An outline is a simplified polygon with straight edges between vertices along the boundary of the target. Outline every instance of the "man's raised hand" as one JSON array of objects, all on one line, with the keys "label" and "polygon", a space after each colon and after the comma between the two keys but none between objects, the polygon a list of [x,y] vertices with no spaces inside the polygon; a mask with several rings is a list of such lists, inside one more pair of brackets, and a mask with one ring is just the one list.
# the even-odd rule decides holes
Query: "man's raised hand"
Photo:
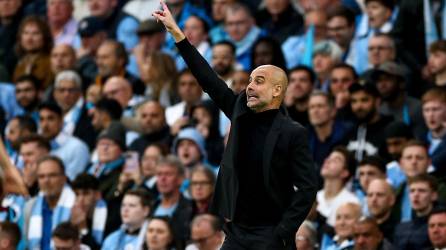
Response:
[{"label": "man's raised hand", "polygon": [[165,0],[160,0],[160,3],[162,8],[161,10],[157,10],[152,13],[152,17],[153,15],[157,21],[161,21],[164,25],[166,29],[169,33],[171,33],[175,40],[175,42],[179,42],[185,38],[185,36],[181,30],[178,26],[167,5],[164,1]]}]

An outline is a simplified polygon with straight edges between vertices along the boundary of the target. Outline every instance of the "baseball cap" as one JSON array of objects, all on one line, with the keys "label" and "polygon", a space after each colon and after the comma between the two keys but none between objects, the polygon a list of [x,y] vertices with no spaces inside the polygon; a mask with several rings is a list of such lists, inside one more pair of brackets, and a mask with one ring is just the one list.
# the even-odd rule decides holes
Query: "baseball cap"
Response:
[{"label": "baseball cap", "polygon": [[140,35],[148,34],[152,34],[165,31],[164,25],[160,22],[158,22],[153,19],[148,19],[142,22],[141,22],[137,30],[137,34]]},{"label": "baseball cap", "polygon": [[90,37],[101,31],[105,31],[106,29],[105,24],[103,20],[97,17],[93,16],[90,16],[83,19],[79,22],[78,31],[81,37]]}]

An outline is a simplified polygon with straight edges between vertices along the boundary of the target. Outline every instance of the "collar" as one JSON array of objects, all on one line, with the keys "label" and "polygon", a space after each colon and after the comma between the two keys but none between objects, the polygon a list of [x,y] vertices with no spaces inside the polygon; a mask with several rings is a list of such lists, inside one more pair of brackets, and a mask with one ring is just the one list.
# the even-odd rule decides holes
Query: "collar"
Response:
[{"label": "collar", "polygon": [[50,143],[52,150],[53,150],[57,149],[62,146],[68,141],[69,137],[66,133],[62,132],[60,132],[53,140],[52,139]]},{"label": "collar", "polygon": [[125,229],[125,233],[128,235],[130,235],[137,236],[139,233],[141,229],[142,228],[138,228],[138,229],[131,231],[129,229]]}]

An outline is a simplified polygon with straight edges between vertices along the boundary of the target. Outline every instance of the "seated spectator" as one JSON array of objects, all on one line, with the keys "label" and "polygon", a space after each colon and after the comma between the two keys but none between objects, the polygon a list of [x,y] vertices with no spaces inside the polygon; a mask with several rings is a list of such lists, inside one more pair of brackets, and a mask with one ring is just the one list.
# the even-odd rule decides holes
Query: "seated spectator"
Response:
[{"label": "seated spectator", "polygon": [[89,116],[85,101],[82,95],[82,82],[80,76],[75,71],[67,70],[57,74],[55,79],[53,97],[57,104],[62,108],[64,125],[63,126],[63,132],[76,137],[80,139],[89,146],[91,150],[94,146],[97,135],[94,130],[91,123],[91,117]]},{"label": "seated spectator", "polygon": [[120,121],[122,114],[122,108],[118,101],[104,97],[94,104],[94,108],[90,109],[89,112],[91,116],[91,122],[93,127],[99,135],[103,131],[107,129],[112,123]]},{"label": "seated spectator", "polygon": [[172,152],[173,153],[178,156],[178,158],[183,166],[185,167],[185,177],[188,179],[190,176],[190,172],[192,168],[198,165],[203,163],[207,164],[207,154],[205,148],[205,140],[204,138],[197,129],[190,127],[186,127],[179,132],[173,143]]},{"label": "seated spectator", "polygon": [[317,236],[316,228],[315,227],[312,223],[311,221],[305,220],[301,225],[297,232],[296,231],[295,239],[295,243],[296,249],[303,250],[314,250],[318,249]]},{"label": "seated spectator", "polygon": [[313,51],[313,55],[312,59],[313,69],[317,77],[315,88],[316,88],[325,92],[329,92],[330,82],[330,73],[335,65],[341,62],[342,53],[341,49],[335,42],[328,40],[322,40],[315,44]]},{"label": "seated spectator", "polygon": [[279,43],[269,36],[259,38],[253,45],[253,48],[251,56],[251,63],[252,61],[251,71],[259,66],[269,64],[274,65],[285,70],[287,69],[284,57]]},{"label": "seated spectator", "polygon": [[432,76],[433,83],[431,85],[439,87],[446,87],[446,59],[445,61],[446,55],[446,40],[440,40],[431,44],[429,48],[428,66],[429,72]]},{"label": "seated spectator", "polygon": [[[248,72],[243,70],[236,70],[233,75],[233,80],[232,84],[230,88],[235,92],[233,93],[240,93],[246,89],[249,83],[249,78],[250,76]],[[224,134],[223,132],[222,135]]]},{"label": "seated spectator", "polygon": [[408,184],[410,192],[409,196],[410,196],[411,207],[415,213],[411,221],[401,223],[395,228],[394,245],[400,249],[424,249],[431,246],[428,236],[428,216],[431,212],[437,199],[438,195],[437,191],[438,189],[438,184],[435,178],[427,174],[422,174],[413,177],[408,180]]},{"label": "seated spectator", "polygon": [[131,84],[128,80],[120,76],[113,76],[106,81],[103,87],[102,92],[105,97],[118,101],[122,108],[124,117],[129,117],[134,116],[135,109],[137,105],[143,101],[143,99],[141,96],[134,94]]},{"label": "seated spectator", "polygon": [[[367,48],[368,62],[368,68],[374,68],[386,62],[391,61],[396,61],[397,57],[396,53],[397,53],[394,40],[392,36],[388,34],[384,33],[379,33],[370,37]],[[367,68],[363,71],[358,73],[364,73]]]},{"label": "seated spectator", "polygon": [[354,242],[355,242],[354,247],[355,250],[373,249],[374,250],[397,250],[393,246],[384,236],[385,234],[381,232],[376,221],[370,218],[362,218],[357,222],[356,222],[353,228]]},{"label": "seated spectator", "polygon": [[397,212],[397,210],[392,207],[395,205],[396,199],[394,192],[391,185],[384,179],[373,179],[369,184],[367,191],[367,202],[368,210],[371,216],[371,217],[375,219],[380,231],[383,233],[383,237],[387,239],[391,242],[393,238],[395,228],[400,219]]},{"label": "seated spectator", "polygon": [[158,197],[159,193],[156,186],[156,167],[159,161],[163,158],[169,153],[169,149],[166,145],[158,143],[153,143],[146,147],[142,156],[141,155],[140,167],[141,181],[140,186],[146,189],[151,193],[153,197]]},{"label": "seated spectator", "polygon": [[327,22],[327,37],[333,40],[341,47],[343,54],[343,61],[347,62],[351,58],[355,58],[355,52],[352,48],[355,46],[352,42],[354,36],[356,24],[355,15],[354,11],[350,8],[343,5],[341,5],[331,9],[327,14],[328,15]]},{"label": "seated spectator", "polygon": [[[75,69],[76,57],[76,52],[72,46],[65,44],[61,44],[53,47],[50,54],[51,70],[54,76],[55,76],[59,73],[66,70],[73,70]],[[51,0],[54,1],[67,1],[65,0]]]},{"label": "seated spectator", "polygon": [[213,44],[216,44],[215,41],[222,41],[226,35],[226,33],[224,29],[224,20],[227,7],[235,2],[238,2],[235,0],[212,0],[211,7],[211,16],[214,22],[214,24],[211,28],[209,32],[209,34]]},{"label": "seated spectator", "polygon": [[35,121],[31,117],[27,116],[14,116],[8,123],[5,129],[5,145],[8,155],[11,160],[13,164],[21,169],[23,168],[23,163],[21,158],[20,160],[19,152],[20,142],[21,138],[25,137],[37,132],[37,126]]},{"label": "seated spectator", "polygon": [[68,178],[72,180],[87,167],[89,160],[89,151],[88,147],[85,143],[73,136],[66,134],[63,130],[63,116],[62,109],[54,103],[42,103],[39,107],[39,122],[41,135],[46,139],[50,141],[52,149],[51,154],[59,157],[64,162],[65,168],[65,173]]},{"label": "seated spectator", "polygon": [[446,210],[443,206],[443,208],[440,208],[433,210],[429,216],[428,221],[428,232],[430,241],[433,247],[432,250],[438,249],[442,249],[446,248]]},{"label": "seated spectator", "polygon": [[15,83],[15,98],[19,106],[23,110],[22,113],[33,117],[36,122],[38,121],[38,113],[36,109],[40,101],[39,93],[40,87],[40,83],[38,79],[32,75],[24,75],[19,77]]},{"label": "seated spectator", "polygon": [[144,247],[143,249],[148,250],[154,249],[167,250],[174,250],[179,249],[176,242],[172,225],[168,217],[154,217],[150,219],[148,224]]},{"label": "seated spectator", "polygon": [[67,178],[65,174],[64,163],[58,158],[54,156],[47,156],[40,159],[37,164],[37,172],[39,188],[40,191],[38,195],[27,202],[25,209],[25,230],[28,242],[27,247],[30,249],[44,249],[49,250],[51,245],[51,238],[52,230],[60,223],[69,220],[71,215],[71,210],[75,201],[75,194],[70,187],[66,184]]},{"label": "seated spectator", "polygon": [[147,191],[140,189],[133,190],[130,190],[125,193],[120,210],[122,224],[121,228],[115,231],[106,238],[101,248],[104,250],[117,248],[118,249],[141,249],[143,245],[148,225],[147,218],[152,211],[152,199]]},{"label": "seated spectator", "polygon": [[236,61],[236,50],[235,45],[228,41],[221,41],[212,45],[212,57],[211,64],[213,69],[219,76],[222,79],[227,83],[230,88],[233,84],[233,75],[235,70],[237,66]]},{"label": "seated spectator", "polygon": [[57,225],[57,226],[52,233],[52,237],[53,245],[54,249],[63,249],[82,250],[86,250],[91,248],[81,243],[79,229],[75,226],[69,222],[64,222]]},{"label": "seated spectator", "polygon": [[198,165],[192,169],[190,176],[190,185],[189,190],[191,198],[193,202],[193,214],[195,215],[207,213],[211,200],[213,194],[214,188],[216,182],[216,178],[214,172],[208,168],[202,165]]},{"label": "seated spectator", "polygon": [[52,34],[55,45],[65,44],[74,46],[77,41],[77,30],[78,24],[73,15],[74,7],[72,1],[68,0],[51,0],[46,2],[47,8],[46,16]]},{"label": "seated spectator", "polygon": [[78,175],[72,183],[72,188],[76,195],[76,199],[72,209],[71,210],[71,222],[80,232],[80,237],[81,243],[87,245],[93,249],[98,249],[107,235],[117,228],[109,228],[114,224],[109,222],[115,219],[108,216],[107,205],[105,201],[101,198],[101,194],[99,188],[99,182],[93,175],[85,174]]},{"label": "seated spectator", "polygon": [[185,250],[215,250],[220,249],[223,243],[224,238],[224,234],[222,228],[221,222],[220,222],[218,217],[210,214],[201,214],[203,215],[198,215],[192,220],[191,225],[191,239],[193,243],[187,246]]},{"label": "seated spectator", "polygon": [[21,239],[21,234],[20,229],[17,224],[7,221],[2,221],[4,222],[0,222],[0,243],[1,249],[6,250],[13,250],[18,249],[19,243]]},{"label": "seated spectator", "polygon": [[354,68],[349,65],[344,63],[340,63],[333,67],[330,73],[330,84],[329,91],[335,98],[335,105],[337,109],[337,118],[345,120],[354,120],[350,105],[350,98],[349,87],[354,83],[358,81],[358,76]]}]

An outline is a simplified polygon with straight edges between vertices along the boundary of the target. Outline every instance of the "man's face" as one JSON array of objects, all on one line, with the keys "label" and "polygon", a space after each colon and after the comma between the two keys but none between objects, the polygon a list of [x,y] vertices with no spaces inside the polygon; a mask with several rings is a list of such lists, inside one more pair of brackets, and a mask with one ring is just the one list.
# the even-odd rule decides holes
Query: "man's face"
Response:
[{"label": "man's face", "polygon": [[233,78],[233,82],[231,87],[234,92],[236,93],[240,93],[245,90],[248,84],[249,80],[249,73],[241,70],[235,72],[232,78]]},{"label": "man's face", "polygon": [[105,124],[103,123],[105,116],[107,116],[106,112],[102,110],[96,109],[98,108],[93,108],[91,111],[91,123],[95,130],[99,131],[103,129]]},{"label": "man's face", "polygon": [[37,177],[39,189],[43,192],[46,197],[53,198],[57,198],[59,197],[66,182],[66,178],[64,174],[56,162],[52,160],[47,160],[40,163],[37,168]]},{"label": "man's face", "polygon": [[247,99],[247,107],[256,112],[260,112],[271,108],[271,104],[273,103],[273,99],[279,97],[281,93],[281,88],[277,90],[277,85],[281,84],[274,79],[272,69],[268,67],[263,66],[259,67],[252,71],[246,91]]},{"label": "man's face", "polygon": [[386,7],[378,1],[372,1],[366,4],[366,11],[369,18],[369,24],[371,27],[376,29],[381,27],[386,22],[387,22],[392,14],[392,11]]},{"label": "man's face", "polygon": [[[76,59],[75,55],[69,46],[69,45],[62,44],[62,45],[55,46],[51,52],[51,69],[54,74],[56,74],[64,70],[68,70],[73,68],[75,63]],[[67,0],[63,0],[61,1],[65,1]]]},{"label": "man's face", "polygon": [[409,196],[411,204],[412,209],[416,211],[416,212],[423,213],[429,212],[429,211],[432,207],[433,203],[437,198],[437,193],[431,189],[430,185],[426,182],[420,182],[415,182],[410,184],[409,187]]},{"label": "man's face", "polygon": [[69,0],[48,0],[47,3],[47,14],[48,20],[51,24],[52,23],[60,25],[60,24],[64,24],[69,21],[69,20],[72,16],[73,8],[72,2]]},{"label": "man's face", "polygon": [[192,45],[197,46],[208,38],[207,32],[205,30],[204,24],[202,20],[195,16],[190,16],[186,21],[184,25],[184,30],[183,30],[185,35]]},{"label": "man's face", "polygon": [[107,77],[112,75],[116,75],[122,68],[123,66],[123,62],[116,55],[115,51],[115,47],[111,44],[105,43],[100,46],[97,51],[96,58],[96,62],[98,69],[98,74],[103,77]]},{"label": "man's face", "polygon": [[354,75],[352,74],[351,70],[350,70],[346,68],[336,68],[331,71],[330,78],[330,89],[333,95],[335,96],[340,93],[348,91],[348,88],[354,83],[355,79]]},{"label": "man's face", "polygon": [[139,110],[139,119],[141,128],[144,132],[148,134],[153,133],[160,130],[164,127],[165,123],[165,118],[163,110],[161,106],[153,102],[149,102],[142,106]]},{"label": "man's face", "polygon": [[207,176],[202,172],[195,172],[191,177],[190,186],[191,196],[194,201],[208,201],[213,192],[213,187],[211,182]]},{"label": "man's face", "polygon": [[381,242],[383,238],[382,234],[377,227],[376,227],[369,223],[361,223],[354,226],[354,230],[355,250],[377,250],[379,245]]},{"label": "man's face", "polygon": [[97,149],[99,161],[101,163],[106,163],[111,162],[118,159],[121,155],[122,151],[118,144],[113,141],[113,140],[107,138],[103,138],[98,141],[97,145]]},{"label": "man's face", "polygon": [[430,70],[434,75],[436,74],[443,73],[446,69],[446,53],[442,51],[435,51],[430,54],[428,60],[428,66]]},{"label": "man's face", "polygon": [[103,17],[108,16],[113,10],[116,6],[118,1],[114,0],[88,0],[88,5],[90,12],[92,16]]},{"label": "man's face", "polygon": [[408,139],[403,137],[388,137],[390,138],[386,138],[386,144],[388,153],[389,153],[393,160],[399,160],[401,156],[401,153],[405,144],[406,142],[407,144]]},{"label": "man's face", "polygon": [[209,221],[201,221],[201,222],[193,224],[191,228],[191,240],[194,241],[198,248],[198,249],[205,250],[218,249],[220,242],[221,244],[220,239],[218,236],[217,232],[215,232],[211,225]]},{"label": "man's face", "polygon": [[10,18],[14,16],[22,5],[22,0],[3,0],[1,1],[0,2],[0,18]]},{"label": "man's face", "polygon": [[212,66],[217,74],[224,76],[230,72],[232,70],[234,62],[234,57],[232,54],[231,48],[229,46],[225,45],[215,45],[212,49]]},{"label": "man's face", "polygon": [[353,227],[355,223],[356,223],[360,216],[360,214],[350,206],[348,205],[344,205],[339,207],[336,211],[336,218],[334,227],[336,234],[337,235],[343,238],[350,238],[353,234]]},{"label": "man's face", "polygon": [[141,173],[143,177],[151,177],[155,175],[156,173],[156,165],[162,156],[162,154],[160,150],[157,146],[148,146],[145,150],[143,155],[141,159]]},{"label": "man's face", "polygon": [[63,80],[58,83],[58,84],[54,89],[54,98],[59,106],[60,106],[64,113],[68,112],[76,103],[78,101],[82,94],[81,90],[73,81],[69,80]]},{"label": "man's face", "polygon": [[156,169],[156,173],[157,179],[156,184],[157,188],[161,194],[172,194],[178,192],[181,184],[182,183],[182,179],[180,175],[174,167],[167,165],[158,165]]},{"label": "man's face", "polygon": [[360,90],[362,91],[357,91],[351,94],[351,103],[350,101],[352,111],[357,119],[361,121],[362,122],[367,122],[371,120],[377,111],[377,102],[376,98],[369,94],[364,91]]},{"label": "man's face", "polygon": [[398,80],[395,76],[393,76],[385,74],[381,74],[378,78],[376,85],[379,92],[384,101],[394,101],[401,91]]},{"label": "man's face", "polygon": [[346,164],[346,160],[344,157],[344,155],[339,152],[335,151],[334,151],[325,159],[323,164],[321,168],[321,176],[324,178],[345,178],[346,176],[345,172],[348,172],[345,168]]},{"label": "man's face", "polygon": [[403,171],[407,177],[413,177],[423,173],[427,173],[427,170],[430,164],[430,159],[426,150],[426,149],[421,146],[413,145],[415,146],[410,146],[405,148],[402,152],[400,162],[400,166]]},{"label": "man's face", "polygon": [[202,93],[202,90],[197,81],[193,75],[189,73],[185,73],[180,76],[178,84],[178,90],[181,100],[184,101],[189,104],[194,104],[200,101]]},{"label": "man's face", "polygon": [[327,21],[327,36],[334,41],[343,48],[347,48],[349,45],[353,37],[354,29],[354,25],[349,26],[348,22],[346,18],[341,16],[335,16]]},{"label": "man's face", "polygon": [[149,207],[145,206],[142,205],[142,202],[140,197],[133,195],[129,195],[129,194],[124,196],[121,206],[121,216],[123,224],[127,225],[128,226],[137,227],[143,223],[147,216],[149,212]]},{"label": "man's face", "polygon": [[274,54],[272,46],[269,43],[265,42],[261,42],[255,47],[253,52],[254,54],[254,59],[252,63],[253,63],[254,67],[255,67],[267,64],[272,64],[273,62]]},{"label": "man's face", "polygon": [[15,93],[16,99],[19,105],[26,109],[31,107],[29,106],[34,105],[34,104],[38,97],[38,93],[36,89],[32,83],[28,81],[24,81],[22,82],[17,82],[16,84]]},{"label": "man's face", "polygon": [[383,216],[391,210],[393,205],[395,201],[394,195],[392,193],[391,187],[382,182],[386,180],[376,179],[371,181],[367,190],[367,202],[370,213],[373,216],[379,218]]},{"label": "man's face", "polygon": [[289,83],[287,89],[286,95],[288,96],[292,96],[294,100],[301,100],[307,98],[313,89],[313,83],[312,83],[309,75],[306,71],[302,70],[297,70],[299,71],[294,71],[289,74]]},{"label": "man's face", "polygon": [[200,150],[195,142],[191,140],[187,139],[182,139],[182,140],[178,142],[177,151],[178,156],[182,164],[186,166],[190,166],[200,162],[201,157],[201,153]]},{"label": "man's face", "polygon": [[378,37],[371,37],[369,41],[368,50],[368,56],[370,64],[376,66],[383,63],[387,61],[391,61],[395,59],[395,51],[393,47],[392,46],[392,42],[389,37],[380,36]]},{"label": "man's face", "polygon": [[108,79],[105,84],[103,88],[102,93],[105,97],[116,100],[121,106],[124,110],[128,105],[128,102],[131,100],[132,96],[132,90],[130,84],[128,81],[119,77],[113,77],[109,79]]},{"label": "man's face", "polygon": [[435,248],[441,249],[446,247],[446,213],[440,213],[432,215],[429,219],[428,224],[428,230],[429,238],[432,244]]},{"label": "man's face", "polygon": [[39,50],[43,47],[44,42],[43,39],[43,35],[39,28],[35,23],[30,22],[26,24],[20,37],[20,43],[23,48],[26,52],[35,52]]},{"label": "man's face", "polygon": [[434,131],[440,131],[444,129],[444,124],[446,120],[446,105],[445,103],[438,100],[431,100],[433,101],[428,101],[423,104],[422,106],[422,110],[425,123],[429,130]]},{"label": "man's face", "polygon": [[20,155],[23,159],[25,167],[26,166],[32,165],[37,163],[38,159],[44,156],[48,155],[49,152],[44,148],[43,147],[39,147],[37,142],[29,142],[27,143],[22,143],[20,146]]},{"label": "man's face", "polygon": [[309,118],[311,125],[316,127],[324,125],[334,120],[335,115],[335,111],[334,107],[330,107],[330,106],[326,97],[321,95],[317,95],[315,96],[311,96],[308,103],[308,112]]},{"label": "man's face", "polygon": [[91,189],[75,189],[74,191],[76,195],[76,197],[75,204],[79,204],[80,206],[83,210],[88,212],[93,211],[97,201],[99,197],[99,195],[98,191]]},{"label": "man's face", "polygon": [[365,164],[367,165],[361,165],[358,170],[359,180],[361,187],[365,192],[367,190],[369,185],[372,180],[378,178],[382,178],[386,176],[381,172],[379,171],[377,167],[371,165]]},{"label": "man's face", "polygon": [[330,55],[322,54],[317,54],[313,57],[313,61],[314,69],[315,73],[319,75],[326,76],[330,72],[332,67],[334,66],[335,62],[331,57]]},{"label": "man's face", "polygon": [[227,5],[233,2],[233,0],[213,0],[212,3],[212,18],[217,22],[223,21],[223,18],[224,20]]},{"label": "man's face", "polygon": [[41,109],[39,113],[39,120],[41,135],[47,139],[52,139],[58,135],[62,129],[63,123],[62,117],[61,117],[56,113],[47,109]]},{"label": "man's face", "polygon": [[18,119],[13,119],[7,124],[5,138],[12,144],[13,148],[17,148],[18,147],[21,135],[21,131],[20,126]]},{"label": "man's face", "polygon": [[272,15],[278,15],[284,12],[289,5],[290,4],[290,0],[266,0],[265,2],[265,6],[268,12]]},{"label": "man's face", "polygon": [[225,20],[225,29],[226,31],[233,41],[238,42],[242,40],[248,33],[252,27],[253,27],[254,23],[253,19],[243,10],[231,11],[227,10],[229,11],[226,11]]},{"label": "man's face", "polygon": [[67,240],[56,237],[54,237],[52,238],[54,246],[54,250],[64,250],[68,249],[73,250],[80,250],[80,242],[79,240],[75,241],[70,239]]}]

